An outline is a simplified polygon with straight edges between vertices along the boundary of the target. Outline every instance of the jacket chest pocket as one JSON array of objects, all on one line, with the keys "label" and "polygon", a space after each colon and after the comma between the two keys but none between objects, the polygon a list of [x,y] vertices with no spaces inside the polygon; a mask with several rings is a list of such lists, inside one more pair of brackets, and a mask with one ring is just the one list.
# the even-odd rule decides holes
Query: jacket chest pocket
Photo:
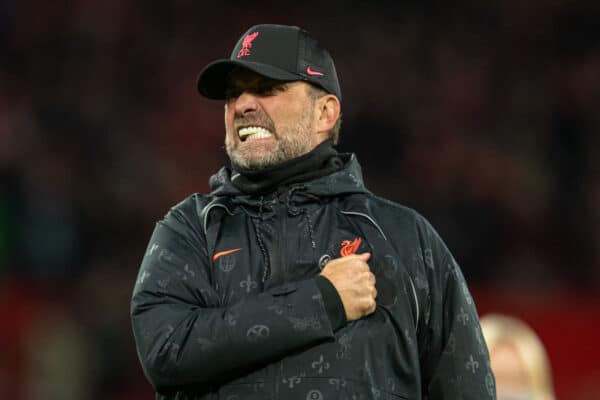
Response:
[{"label": "jacket chest pocket", "polygon": [[212,282],[214,288],[217,292],[223,305],[235,303],[244,297],[262,292],[264,288],[263,280],[266,273],[267,266],[263,252],[258,241],[251,221],[241,215],[235,215],[227,218],[222,224],[214,240],[214,249],[211,256]]}]

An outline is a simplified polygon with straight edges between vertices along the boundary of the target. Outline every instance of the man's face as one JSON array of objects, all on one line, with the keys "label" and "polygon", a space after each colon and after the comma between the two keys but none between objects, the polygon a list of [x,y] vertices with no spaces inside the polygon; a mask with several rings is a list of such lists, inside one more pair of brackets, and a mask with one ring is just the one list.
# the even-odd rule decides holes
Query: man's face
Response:
[{"label": "man's face", "polygon": [[308,84],[301,82],[286,83],[266,78],[247,70],[240,69],[232,73],[226,94],[225,119],[226,136],[225,140],[226,150],[234,168],[253,169],[261,169],[273,166],[311,151],[319,142],[314,128],[315,102],[308,94]]}]

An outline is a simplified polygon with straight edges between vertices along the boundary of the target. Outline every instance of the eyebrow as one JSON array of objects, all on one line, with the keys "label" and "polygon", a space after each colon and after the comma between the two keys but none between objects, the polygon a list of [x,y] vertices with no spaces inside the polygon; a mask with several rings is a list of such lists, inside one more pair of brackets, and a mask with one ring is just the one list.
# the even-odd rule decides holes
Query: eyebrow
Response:
[{"label": "eyebrow", "polygon": [[227,98],[239,96],[242,92],[247,91],[265,95],[269,94],[273,94],[276,92],[283,92],[289,89],[289,82],[276,80],[259,76],[255,79],[248,80],[232,78],[226,88],[225,93]]},{"label": "eyebrow", "polygon": [[237,77],[230,78],[228,85],[232,88],[245,88],[249,89],[256,88],[260,88],[278,86],[287,86],[288,82],[276,80],[259,76],[254,78],[249,79],[245,79]]}]

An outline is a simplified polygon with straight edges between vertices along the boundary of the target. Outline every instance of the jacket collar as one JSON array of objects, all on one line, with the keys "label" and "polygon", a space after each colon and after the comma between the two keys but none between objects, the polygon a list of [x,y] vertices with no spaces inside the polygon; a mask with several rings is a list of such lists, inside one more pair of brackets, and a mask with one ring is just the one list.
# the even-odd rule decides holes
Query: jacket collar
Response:
[{"label": "jacket collar", "polygon": [[211,195],[216,197],[229,198],[235,202],[239,202],[254,205],[264,202],[265,199],[274,199],[286,193],[290,198],[293,194],[301,195],[306,199],[315,198],[321,199],[326,197],[346,195],[361,193],[369,193],[364,185],[361,168],[359,162],[354,154],[339,154],[344,164],[341,169],[328,175],[316,178],[312,180],[285,185],[279,187],[274,191],[265,195],[259,195],[247,194],[240,191],[231,181],[232,172],[230,168],[224,167],[211,177],[209,183],[212,191]]}]

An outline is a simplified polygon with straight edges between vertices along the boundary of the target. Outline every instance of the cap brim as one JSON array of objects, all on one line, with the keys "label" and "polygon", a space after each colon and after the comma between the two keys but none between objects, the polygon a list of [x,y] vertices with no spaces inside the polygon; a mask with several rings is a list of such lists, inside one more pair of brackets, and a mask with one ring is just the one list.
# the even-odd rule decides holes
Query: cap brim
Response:
[{"label": "cap brim", "polygon": [[226,98],[225,94],[229,73],[236,67],[242,67],[250,70],[258,74],[276,80],[287,81],[304,80],[303,76],[286,71],[270,65],[254,62],[222,59],[209,63],[200,73],[197,80],[197,88],[200,94],[208,98],[213,99],[222,100]]}]

